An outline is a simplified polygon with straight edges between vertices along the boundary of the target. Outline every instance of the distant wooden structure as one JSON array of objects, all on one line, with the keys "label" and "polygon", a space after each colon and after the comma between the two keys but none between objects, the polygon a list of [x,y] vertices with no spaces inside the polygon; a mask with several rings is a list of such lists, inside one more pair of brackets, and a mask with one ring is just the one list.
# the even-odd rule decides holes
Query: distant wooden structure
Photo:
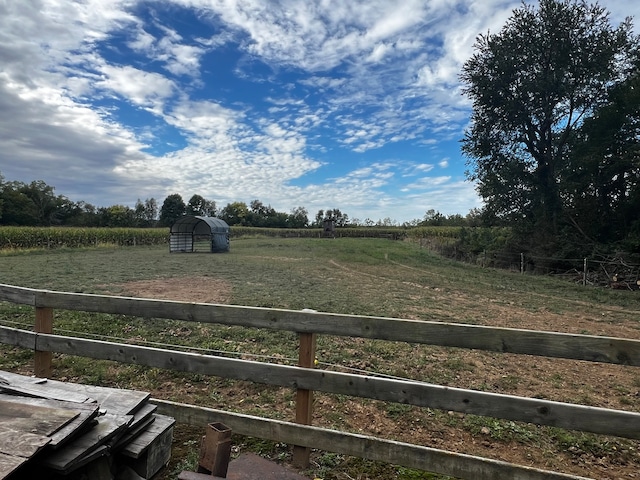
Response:
[{"label": "distant wooden structure", "polygon": [[335,238],[336,233],[335,235],[336,224],[335,220],[331,219],[327,219],[323,220],[323,236],[327,238]]},{"label": "distant wooden structure", "polygon": [[0,370],[0,479],[15,480],[38,478],[60,478],[83,475],[87,478],[112,478],[113,469],[131,468],[140,478],[150,479],[169,461],[174,419],[155,413],[157,406],[148,403],[149,394],[144,392],[67,383],[48,379],[28,377]]}]

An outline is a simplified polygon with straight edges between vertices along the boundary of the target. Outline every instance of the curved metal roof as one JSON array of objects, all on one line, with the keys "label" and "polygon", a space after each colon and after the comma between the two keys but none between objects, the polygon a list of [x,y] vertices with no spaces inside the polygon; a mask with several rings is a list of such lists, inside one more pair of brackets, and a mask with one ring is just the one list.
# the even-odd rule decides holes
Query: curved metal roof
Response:
[{"label": "curved metal roof", "polygon": [[170,233],[193,233],[198,234],[221,233],[225,233],[229,232],[229,227],[227,223],[219,218],[199,216],[185,216],[178,219],[170,228]]}]

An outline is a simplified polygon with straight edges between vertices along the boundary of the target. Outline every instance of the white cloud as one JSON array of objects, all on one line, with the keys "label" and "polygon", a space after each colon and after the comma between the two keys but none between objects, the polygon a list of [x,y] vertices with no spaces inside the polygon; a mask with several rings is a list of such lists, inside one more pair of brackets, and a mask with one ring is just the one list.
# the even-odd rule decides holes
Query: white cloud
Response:
[{"label": "white cloud", "polygon": [[143,71],[130,66],[123,66],[103,65],[98,68],[103,77],[94,83],[96,88],[113,92],[118,95],[137,105],[159,113],[163,111],[163,104],[166,99],[173,95],[176,87],[174,82],[157,73]]},{"label": "white cloud", "polygon": [[[59,192],[99,204],[121,203],[131,196],[158,196],[179,191],[187,196],[197,192],[221,202],[260,198],[282,209],[304,204],[308,209],[338,207],[355,217],[387,217],[392,211],[403,219],[420,218],[427,208],[467,210],[467,205],[478,206],[474,187],[454,175],[462,160],[441,149],[443,140],[458,139],[468,119],[469,104],[461,94],[458,76],[462,63],[472,54],[474,37],[489,30],[497,32],[520,1],[514,0],[328,0],[304,2],[297,0],[177,0],[162,2],[83,0],[0,1],[0,133],[1,169],[7,177],[29,181],[38,177],[56,186]],[[232,81],[215,83],[216,90],[238,93],[231,102],[217,97],[202,83],[213,68],[203,69],[205,55],[240,49],[240,54],[223,73],[229,77],[241,70],[243,84],[264,87],[262,98],[248,90],[244,99]],[[339,176],[309,179],[313,173],[330,171],[333,155],[358,163]],[[617,22],[626,14],[640,14],[640,5],[612,0],[607,5]],[[402,157],[391,150],[412,145],[428,161],[383,160]],[[126,109],[122,102],[144,116],[143,125],[128,124],[117,114]],[[200,22],[196,30],[176,19],[183,10]],[[437,167],[447,170],[447,176],[427,176]],[[172,138],[159,137],[159,130],[176,132]],[[154,155],[144,153],[149,146],[163,151]],[[259,79],[253,76],[257,64],[261,70]]]}]

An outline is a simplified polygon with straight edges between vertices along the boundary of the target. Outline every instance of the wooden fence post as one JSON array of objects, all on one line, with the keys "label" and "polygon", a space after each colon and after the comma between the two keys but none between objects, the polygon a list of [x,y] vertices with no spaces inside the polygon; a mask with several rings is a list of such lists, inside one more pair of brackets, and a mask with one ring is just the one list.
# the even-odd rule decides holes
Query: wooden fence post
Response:
[{"label": "wooden fence post", "polygon": [[[36,307],[35,318],[35,332],[49,334],[53,333],[53,309],[48,307]],[[51,376],[52,360],[52,352],[48,351],[41,351],[36,349],[34,359],[34,372],[35,376],[40,377],[47,378]]]},{"label": "wooden fence post", "polygon": [[[296,423],[307,425],[311,425],[312,421],[313,405],[313,390],[298,389],[296,397]],[[299,359],[298,364],[300,367],[313,368],[315,363],[316,341],[316,333],[301,333],[299,336]],[[293,464],[299,468],[308,468],[309,464],[310,448],[296,445],[293,449]]]}]

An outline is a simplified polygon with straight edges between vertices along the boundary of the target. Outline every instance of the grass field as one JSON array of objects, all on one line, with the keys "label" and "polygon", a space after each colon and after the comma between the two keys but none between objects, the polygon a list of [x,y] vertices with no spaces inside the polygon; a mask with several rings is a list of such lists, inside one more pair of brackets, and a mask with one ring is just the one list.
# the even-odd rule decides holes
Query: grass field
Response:
[{"label": "grass field", "polygon": [[[169,254],[167,247],[129,247],[0,253],[0,283],[72,292],[98,293],[293,309],[311,308],[319,311],[489,325],[640,339],[640,292],[595,289],[552,278],[486,269],[445,260],[411,243],[377,239],[287,239],[259,238],[233,239],[229,254]],[[314,424],[504,460],[601,479],[632,478],[640,470],[639,443],[517,423],[332,395],[316,394]],[[319,337],[318,346],[319,368],[382,374],[454,386],[640,412],[640,370],[628,367],[345,338]],[[151,391],[157,397],[287,420],[293,417],[294,392],[284,389],[70,357],[59,356],[54,359],[55,378]],[[218,326],[199,326],[178,322],[56,310],[55,332],[149,344],[168,344],[279,363],[295,362],[297,341],[293,334]],[[443,478],[388,465],[382,465],[323,452],[315,452],[310,474],[326,480]],[[194,461],[200,433],[185,428],[177,430],[173,462],[165,477],[175,479],[175,472]],[[0,368],[30,373],[32,353],[2,346]],[[0,303],[0,320],[2,324],[32,326],[33,308]],[[283,461],[288,460],[288,447],[238,437],[237,449],[250,449]]]}]

